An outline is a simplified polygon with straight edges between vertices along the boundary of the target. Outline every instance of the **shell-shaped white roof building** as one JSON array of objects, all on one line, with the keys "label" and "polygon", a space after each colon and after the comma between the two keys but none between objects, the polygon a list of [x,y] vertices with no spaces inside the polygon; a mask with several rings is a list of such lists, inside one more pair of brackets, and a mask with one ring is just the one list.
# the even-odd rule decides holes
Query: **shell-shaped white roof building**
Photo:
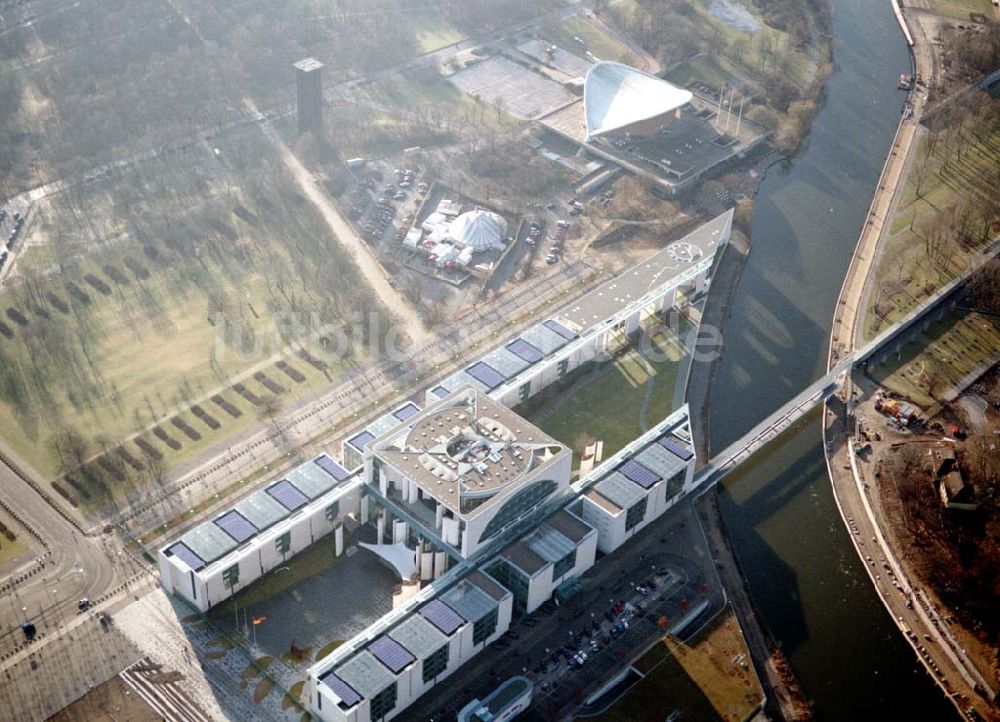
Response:
[{"label": "shell-shaped white roof building", "polygon": [[609,61],[601,61],[592,65],[587,74],[584,89],[584,107],[588,140],[601,136],[625,132],[638,126],[650,127],[658,121],[662,124],[667,115],[690,102],[693,96],[691,92],[677,87],[657,77],[621,63]]},{"label": "shell-shaped white roof building", "polygon": [[448,231],[449,235],[456,243],[479,252],[494,249],[502,249],[505,245],[505,238],[507,231],[507,221],[496,213],[480,209],[476,209],[459,215],[449,226]]}]

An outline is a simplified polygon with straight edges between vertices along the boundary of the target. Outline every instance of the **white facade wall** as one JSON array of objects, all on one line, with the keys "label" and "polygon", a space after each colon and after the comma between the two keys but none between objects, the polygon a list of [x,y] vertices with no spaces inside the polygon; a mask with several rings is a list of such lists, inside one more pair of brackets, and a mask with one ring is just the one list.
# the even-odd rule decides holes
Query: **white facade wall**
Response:
[{"label": "white facade wall", "polygon": [[598,533],[597,549],[606,554],[613,551],[623,544],[625,540],[625,510],[616,514],[612,514],[585,496],[582,499],[582,514],[583,520],[596,529]]},{"label": "white facade wall", "polygon": [[[350,513],[357,514],[360,500],[360,484],[346,490],[337,488],[317,499],[291,516],[254,537],[241,547],[193,574],[195,591],[192,590],[192,571],[175,556],[166,557],[161,549],[159,559],[161,585],[168,591],[182,597],[203,612],[251,584],[265,574],[284,563],[341,524],[344,516]],[[239,583],[230,590],[223,582],[223,572],[232,566],[239,564]],[[291,533],[291,545],[284,558],[277,551],[275,540],[286,532]],[[326,508],[335,501],[339,502],[338,518],[332,523],[325,518]]]},{"label": "white facade wall", "polygon": [[553,575],[554,564],[550,563],[530,578],[526,603],[526,613],[531,613],[539,607],[550,598],[554,590]]},{"label": "white facade wall", "polygon": [[[386,721],[402,713],[410,704],[440,681],[444,680],[465,663],[509,630],[512,614],[512,596],[508,596],[499,602],[497,626],[493,634],[480,644],[473,645],[473,623],[467,623],[448,640],[449,656],[448,665],[435,681],[424,683],[422,677],[422,660],[418,660],[397,676],[397,704],[390,714],[386,716]],[[315,682],[311,676],[307,684],[309,712],[327,722],[372,722],[370,716],[370,702],[366,699],[346,712],[338,707],[332,694],[322,683]],[[314,701],[322,696],[322,708]]]},{"label": "white facade wall", "polygon": [[659,482],[651,488],[647,494],[647,507],[642,521],[630,530],[625,529],[627,510],[614,514],[595,503],[584,495],[582,499],[582,519],[596,529],[598,533],[597,547],[606,554],[615,550],[650,523],[661,516],[675,504],[686,496],[694,487],[694,459],[686,466],[684,483],[680,491],[668,501],[666,497],[666,481]]}]

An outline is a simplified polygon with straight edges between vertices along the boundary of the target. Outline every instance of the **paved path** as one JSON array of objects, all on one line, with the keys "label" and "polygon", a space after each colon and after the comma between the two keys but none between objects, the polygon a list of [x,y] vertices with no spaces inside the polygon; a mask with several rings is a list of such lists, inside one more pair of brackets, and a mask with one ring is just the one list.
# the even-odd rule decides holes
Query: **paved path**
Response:
[{"label": "paved path", "polygon": [[[879,500],[870,498],[872,485],[879,482],[851,450],[851,432],[847,422],[853,415],[856,390],[849,378],[842,396],[827,403],[823,433],[825,456],[836,502],[856,549],[879,597],[934,680],[961,712],[971,703],[985,719],[997,719],[997,714],[972,691],[973,684],[983,679],[965,657],[963,650],[954,648],[944,624],[922,590],[914,586],[883,535],[877,509]],[[919,93],[914,99],[913,121],[902,120],[885,165],[864,227],[842,288],[831,333],[829,367],[854,350],[864,331],[865,312],[871,284],[875,282],[880,247],[885,241],[893,210],[907,178],[925,97]],[[910,21],[915,43],[913,50],[917,71],[931,86],[936,82],[934,52],[919,22]],[[965,702],[951,696],[952,692],[966,696]]]}]

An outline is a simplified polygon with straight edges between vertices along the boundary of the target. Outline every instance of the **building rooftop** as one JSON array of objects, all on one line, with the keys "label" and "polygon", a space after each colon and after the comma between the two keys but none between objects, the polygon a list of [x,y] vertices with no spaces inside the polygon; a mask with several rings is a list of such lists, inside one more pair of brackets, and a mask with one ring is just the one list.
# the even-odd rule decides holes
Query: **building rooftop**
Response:
[{"label": "building rooftop", "polygon": [[623,509],[598,491],[597,489],[590,489],[585,494],[585,496],[600,507],[612,514],[615,515],[623,511]]},{"label": "building rooftop", "polygon": [[440,596],[441,601],[461,616],[466,622],[473,623],[479,620],[498,607],[498,602],[477,586],[467,580],[463,579]]},{"label": "building rooftop", "polygon": [[438,597],[431,600],[418,610],[423,617],[444,635],[451,636],[461,627],[465,624],[466,620]]},{"label": "building rooftop", "polygon": [[235,510],[252,523],[258,531],[269,528],[289,515],[289,511],[263,490],[258,490],[235,505]]},{"label": "building rooftop", "polygon": [[369,699],[373,697],[395,681],[395,677],[374,655],[367,651],[361,651],[334,669],[335,675],[363,698]]},{"label": "building rooftop", "polygon": [[464,578],[497,601],[501,601],[511,594],[511,593],[486,574],[476,568]]},{"label": "building rooftop", "polygon": [[449,638],[422,616],[414,613],[389,632],[388,636],[397,641],[417,658],[424,659],[447,643]]},{"label": "building rooftop", "polygon": [[424,493],[458,514],[466,516],[474,515],[498,498],[518,487],[528,474],[568,451],[561,443],[548,436],[499,402],[471,388],[453,393],[440,402],[410,419],[410,427],[381,438],[372,445],[373,454],[420,486]]},{"label": "building rooftop", "polygon": [[519,675],[508,679],[483,700],[473,700],[460,711],[458,717],[458,722],[492,722],[513,704],[526,696],[530,697],[533,690],[533,683],[527,678]]},{"label": "building rooftop", "polygon": [[523,543],[538,555],[547,561],[553,563],[563,558],[572,552],[576,547],[575,543],[547,524],[544,523],[523,539]]},{"label": "building rooftop", "polygon": [[703,259],[713,257],[720,245],[728,240],[734,212],[730,209],[650,257],[602,284],[560,313],[558,318],[566,326],[579,333],[605,320],[615,312],[651,292],[671,282],[674,277],[689,269]]},{"label": "building rooftop", "polygon": [[368,646],[367,650],[387,668],[394,674],[398,674],[415,661],[416,657],[400,643],[388,636],[383,635],[379,637]]},{"label": "building rooftop", "polygon": [[523,541],[519,540],[510,545],[499,555],[508,562],[529,576],[532,576],[547,566],[551,562],[541,556]]},{"label": "building rooftop", "polygon": [[645,72],[617,62],[603,61],[593,64],[587,73],[584,90],[584,107],[588,138],[615,133],[622,133],[639,124],[666,117],[692,100],[693,94]]},{"label": "building rooftop", "polygon": [[320,69],[325,66],[322,63],[314,58],[310,57],[296,62],[292,65],[298,70],[304,72],[309,72]]},{"label": "building rooftop", "polygon": [[546,524],[560,532],[564,536],[569,539],[575,544],[578,544],[585,538],[594,531],[588,524],[572,514],[564,510],[560,510],[546,520]]},{"label": "building rooftop", "polygon": [[351,477],[345,469],[327,456],[321,455],[292,470],[281,480],[247,496],[233,507],[211,520],[201,523],[184,534],[179,541],[168,547],[168,551],[196,571],[222,558],[261,532],[288,517],[301,507],[303,497],[312,500],[333,489]]}]

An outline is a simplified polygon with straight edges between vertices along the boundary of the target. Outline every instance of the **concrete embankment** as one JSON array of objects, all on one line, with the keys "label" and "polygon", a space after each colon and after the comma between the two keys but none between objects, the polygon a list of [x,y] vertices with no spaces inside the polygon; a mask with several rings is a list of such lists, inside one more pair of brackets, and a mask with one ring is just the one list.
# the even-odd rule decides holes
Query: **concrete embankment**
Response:
[{"label": "concrete embankment", "polygon": [[[764,628],[749,593],[741,567],[730,544],[714,488],[703,495],[696,503],[725,589],[745,635],[755,668],[767,698],[768,712],[781,719],[803,721],[811,718],[811,711],[788,665],[777,650],[769,631]],[[750,251],[750,242],[742,232],[734,231],[733,237],[724,250],[713,276],[710,289],[701,318],[700,329],[714,328],[720,339],[731,310],[733,300]],[[709,410],[711,406],[712,384],[718,359],[692,361],[687,381],[686,398],[689,404],[692,432],[699,459],[707,459],[709,454]],[[699,351],[703,354],[710,349],[699,345]]]}]

